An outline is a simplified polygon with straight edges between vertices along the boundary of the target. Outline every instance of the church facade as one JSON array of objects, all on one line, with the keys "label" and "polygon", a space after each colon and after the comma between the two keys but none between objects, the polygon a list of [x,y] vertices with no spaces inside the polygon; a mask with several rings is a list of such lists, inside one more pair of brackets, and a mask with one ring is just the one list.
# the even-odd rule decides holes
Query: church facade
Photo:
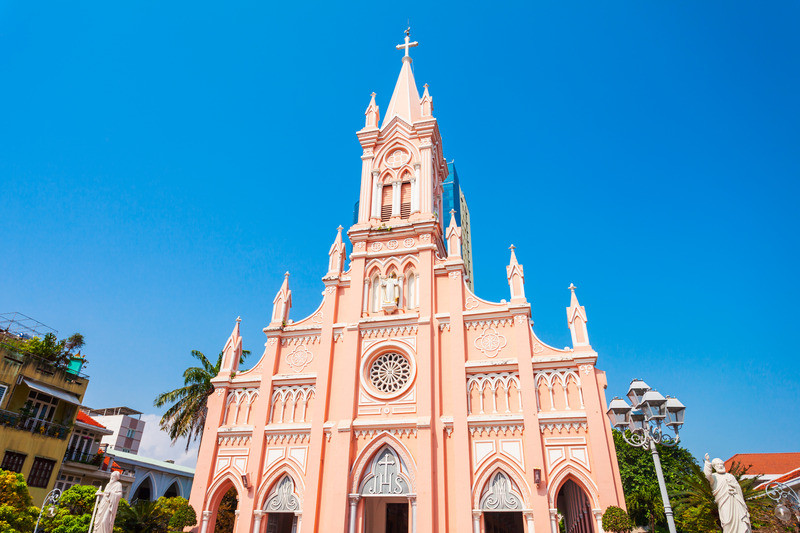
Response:
[{"label": "church facade", "polygon": [[274,300],[263,356],[251,370],[237,372],[242,346],[238,320],[225,346],[221,371],[214,381],[190,502],[199,514],[199,533],[213,533],[222,497],[233,489],[238,499],[234,529],[235,533],[280,533],[517,532],[558,533],[561,520],[569,533],[601,533],[601,515],[609,505],[625,506],[610,426],[605,418],[605,374],[596,368],[597,354],[589,344],[586,313],[572,290],[566,318],[574,346],[563,349],[552,348],[536,336],[524,287],[524,273],[512,250],[506,272],[510,291],[508,301],[487,302],[471,290],[462,254],[461,229],[452,213],[443,213],[442,191],[449,172],[428,86],[420,97],[411,67],[407,31],[400,75],[382,122],[374,93],[366,111],[365,127],[357,133],[363,152],[358,218],[347,234],[353,246],[348,268],[341,226],[330,249],[321,304],[308,318],[290,320],[292,300],[288,273]]}]

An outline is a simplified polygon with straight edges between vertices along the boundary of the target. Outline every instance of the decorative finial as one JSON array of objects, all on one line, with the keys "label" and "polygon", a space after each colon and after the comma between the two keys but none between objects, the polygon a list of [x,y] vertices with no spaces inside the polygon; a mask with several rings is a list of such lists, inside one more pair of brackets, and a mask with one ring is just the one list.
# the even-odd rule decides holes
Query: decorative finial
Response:
[{"label": "decorative finial", "polygon": [[236,322],[239,323],[242,321],[241,316],[239,316],[238,318],[237,316]]},{"label": "decorative finial", "polygon": [[343,226],[339,225],[337,228],[337,231],[341,232],[344,229]]},{"label": "decorative finial", "polygon": [[424,85],[425,90],[426,89],[430,86],[426,83]]},{"label": "decorative finial", "polygon": [[290,275],[289,271],[286,271],[285,274],[285,278],[288,278]]},{"label": "decorative finial", "polygon": [[371,96],[373,99],[376,95],[376,93],[374,92],[373,93],[372,91]]},{"label": "decorative finial", "polygon": [[510,245],[509,250],[513,251],[516,248],[515,245],[511,244],[511,247]]},{"label": "decorative finial", "polygon": [[572,283],[569,284],[571,285],[567,288],[573,292],[578,288]]},{"label": "decorative finial", "polygon": [[455,210],[453,209],[451,209],[449,213],[452,215],[456,214],[455,213]]},{"label": "decorative finial", "polygon": [[415,42],[410,42],[410,25],[405,32],[404,43],[396,46],[398,50],[404,49],[405,51],[404,58],[409,57],[410,59],[409,52],[409,48],[418,46],[418,42],[414,41]]}]

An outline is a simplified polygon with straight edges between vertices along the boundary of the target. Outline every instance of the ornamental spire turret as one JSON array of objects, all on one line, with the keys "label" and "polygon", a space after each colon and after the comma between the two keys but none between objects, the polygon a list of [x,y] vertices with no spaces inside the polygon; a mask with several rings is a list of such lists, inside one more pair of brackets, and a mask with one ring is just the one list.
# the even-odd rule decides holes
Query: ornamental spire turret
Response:
[{"label": "ornamental spire turret", "polygon": [[461,229],[457,226],[455,218],[455,210],[451,208],[450,212],[451,216],[449,225],[446,232],[448,257],[461,257]]},{"label": "ornamental spire turret", "polygon": [[524,285],[524,275],[523,266],[518,263],[515,253],[515,246],[512,244],[509,248],[511,252],[510,262],[507,268],[507,277],[510,288],[511,302],[520,302],[525,300]]},{"label": "ornamental spire turret", "polygon": [[405,54],[402,59],[403,64],[381,127],[385,127],[393,118],[397,117],[402,119],[409,124],[420,119],[422,115],[421,111],[420,98],[411,67],[412,60],[408,53],[409,48],[418,46],[417,42],[410,42],[410,26],[406,31],[404,44],[397,45],[397,49],[405,49]]},{"label": "ornamental spire turret", "polygon": [[325,277],[327,278],[332,277],[336,278],[343,272],[346,255],[346,250],[344,242],[343,244],[342,233],[343,228],[340,224],[337,229],[337,235],[329,251],[329,269]]},{"label": "ornamental spire turret", "polygon": [[588,331],[586,324],[588,321],[584,307],[579,304],[575,291],[576,287],[572,282],[568,288],[571,292],[571,298],[570,305],[567,309],[568,322],[574,348],[589,346]]},{"label": "ornamental spire turret", "polygon": [[287,271],[281,287],[273,301],[273,311],[270,326],[280,326],[285,325],[288,321],[288,317],[291,306],[291,291],[288,284],[289,272]]},{"label": "ornamental spire turret", "polygon": [[380,115],[379,107],[376,103],[375,98],[376,94],[374,91],[371,95],[371,99],[369,104],[365,112],[366,119],[365,122],[365,129],[370,129],[377,128],[379,123]]},{"label": "ornamental spire turret", "polygon": [[237,372],[242,353],[242,338],[240,334],[240,329],[241,317],[238,317],[232,332],[227,341],[223,350],[223,356],[220,368],[220,374],[225,373]]}]

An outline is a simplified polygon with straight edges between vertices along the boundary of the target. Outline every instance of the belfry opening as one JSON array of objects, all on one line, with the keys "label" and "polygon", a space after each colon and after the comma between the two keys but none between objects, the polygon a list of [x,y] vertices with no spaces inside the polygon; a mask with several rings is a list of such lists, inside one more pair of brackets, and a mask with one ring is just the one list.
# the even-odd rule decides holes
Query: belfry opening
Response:
[{"label": "belfry opening", "polygon": [[[517,254],[538,263],[552,260],[548,249],[509,250],[505,271],[480,274],[506,277],[509,292],[497,302],[483,297],[473,277],[471,226],[476,223],[494,224],[498,239],[509,238],[519,229],[496,224],[503,212],[470,213],[467,198],[490,184],[489,176],[470,176],[448,159],[430,88],[418,92],[410,51],[419,44],[407,32],[400,46],[400,73],[383,115],[374,92],[364,112],[364,127],[355,133],[361,149],[352,154],[362,167],[349,181],[343,177],[330,186],[350,186],[358,195],[350,229],[331,227],[332,242],[327,257],[319,257],[320,295],[305,317],[293,310],[292,277],[286,271],[271,303],[271,312],[258,325],[266,337],[250,341],[265,346],[260,358],[250,369],[239,369],[243,342],[238,318],[223,348],[219,374],[214,378],[190,501],[199,514],[196,533],[214,533],[220,525],[236,533],[430,533],[560,533],[559,516],[566,517],[573,533],[599,533],[598,518],[609,505],[625,506],[609,423],[604,417],[606,376],[596,365],[599,356],[590,343],[586,310],[579,302],[573,285],[565,292],[566,322],[573,346],[555,349],[533,330],[533,305],[525,296],[525,273]],[[232,489],[233,498],[223,504],[223,493]],[[476,154],[489,160],[498,154]],[[473,135],[495,135],[476,130]]]}]

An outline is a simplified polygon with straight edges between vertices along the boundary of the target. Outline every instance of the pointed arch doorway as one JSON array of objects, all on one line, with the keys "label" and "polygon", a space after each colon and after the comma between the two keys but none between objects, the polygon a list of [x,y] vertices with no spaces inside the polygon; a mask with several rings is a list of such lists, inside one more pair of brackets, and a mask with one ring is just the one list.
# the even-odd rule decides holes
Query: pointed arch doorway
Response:
[{"label": "pointed arch doorway", "polygon": [[479,511],[473,513],[473,532],[478,533],[525,533],[524,521],[529,521],[529,530],[533,530],[530,523],[532,515],[524,510],[523,499],[517,486],[503,470],[498,470],[488,480],[480,496]]},{"label": "pointed arch doorway", "polygon": [[416,498],[412,491],[407,465],[391,446],[385,445],[375,454],[361,482],[358,494],[351,495],[351,533],[355,532],[356,510],[360,500],[360,512],[363,526],[361,530],[367,533],[416,533]]},{"label": "pointed arch doorway", "polygon": [[589,497],[580,485],[571,479],[567,479],[559,490],[556,500],[557,512],[563,516],[564,533],[595,533],[594,521],[595,521]]},{"label": "pointed arch doorway", "polygon": [[[301,522],[301,505],[300,498],[296,492],[293,479],[288,475],[284,475],[275,485],[266,500],[262,512],[266,519],[266,533],[297,533]],[[260,528],[261,518],[259,517],[256,522],[254,530],[259,532]]]}]

